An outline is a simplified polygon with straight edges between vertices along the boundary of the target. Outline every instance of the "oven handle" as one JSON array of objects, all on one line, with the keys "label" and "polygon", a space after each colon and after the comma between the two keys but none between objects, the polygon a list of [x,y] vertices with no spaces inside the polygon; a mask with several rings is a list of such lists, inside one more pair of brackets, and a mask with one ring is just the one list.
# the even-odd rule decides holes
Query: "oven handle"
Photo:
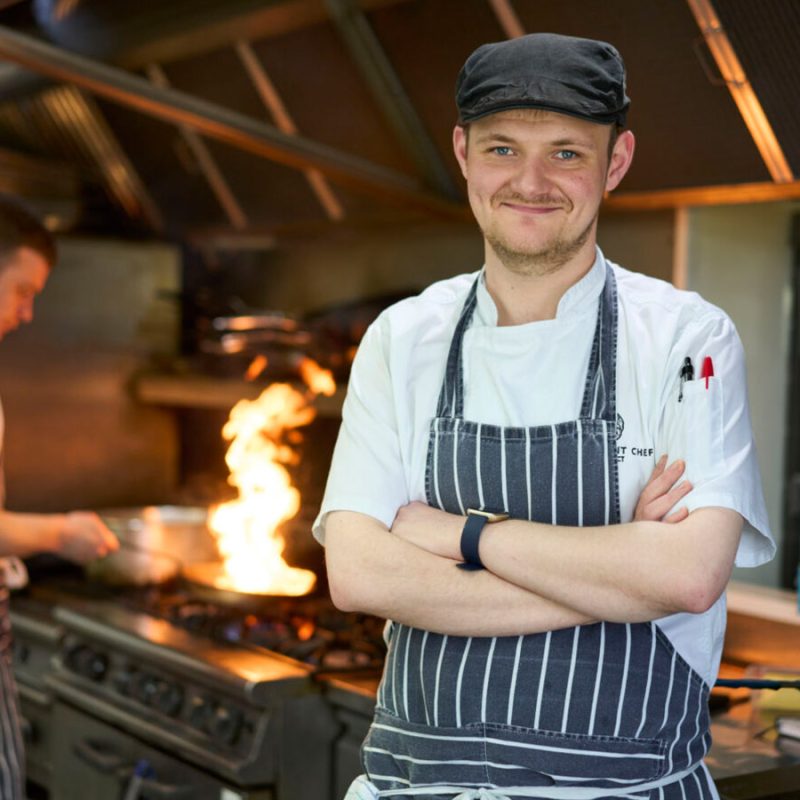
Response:
[{"label": "oven handle", "polygon": [[140,792],[139,797],[143,800],[191,800],[195,792],[194,787],[168,784],[152,779],[144,779],[140,785]]},{"label": "oven handle", "polygon": [[[84,762],[95,769],[106,774],[116,773],[122,780],[134,774],[134,766],[123,756],[114,752],[109,747],[90,740],[84,740],[74,745],[73,752]],[[190,786],[164,783],[153,778],[141,778],[138,783],[139,789],[136,797],[142,800],[191,800],[194,788]]]},{"label": "oven handle", "polygon": [[73,753],[85,763],[103,773],[128,772],[131,768],[125,757],[113,751],[106,745],[100,745],[90,740],[84,740],[73,745]]}]

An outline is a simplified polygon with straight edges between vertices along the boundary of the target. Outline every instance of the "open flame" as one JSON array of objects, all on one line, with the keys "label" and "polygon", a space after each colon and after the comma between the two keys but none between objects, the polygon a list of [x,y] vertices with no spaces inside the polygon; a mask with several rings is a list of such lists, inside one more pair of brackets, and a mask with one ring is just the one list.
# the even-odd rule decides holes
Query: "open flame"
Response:
[{"label": "open flame", "polygon": [[254,593],[298,596],[313,590],[317,577],[311,571],[290,567],[283,558],[285,542],[277,530],[281,523],[292,518],[300,509],[300,494],[292,484],[286,465],[297,463],[297,454],[292,445],[297,441],[296,429],[310,423],[317,414],[311,402],[317,394],[333,395],[336,387],[331,373],[309,358],[304,358],[298,367],[308,390],[303,392],[286,383],[271,384],[256,400],[241,400],[234,406],[222,431],[223,438],[231,442],[225,460],[231,472],[229,482],[238,489],[238,498],[214,507],[209,515],[209,526],[216,537],[225,568],[216,581],[217,588]]}]

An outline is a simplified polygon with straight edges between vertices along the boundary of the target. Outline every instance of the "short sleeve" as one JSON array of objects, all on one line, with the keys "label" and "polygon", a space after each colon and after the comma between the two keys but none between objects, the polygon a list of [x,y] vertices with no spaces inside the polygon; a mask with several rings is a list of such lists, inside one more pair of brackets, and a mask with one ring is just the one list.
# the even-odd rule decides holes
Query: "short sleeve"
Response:
[{"label": "short sleeve", "polygon": [[313,535],[323,545],[325,518],[332,511],[353,511],[369,515],[390,527],[399,508],[410,501],[402,460],[389,360],[389,332],[387,319],[383,315],[370,327],[362,340],[354,361],[342,413],[342,419],[320,512],[313,526]]},{"label": "short sleeve", "polygon": [[[662,394],[662,424],[658,435],[660,452],[667,452],[671,459],[682,457],[686,463],[686,476],[694,488],[681,504],[693,511],[699,508],[715,506],[729,508],[743,515],[745,525],[736,558],[736,566],[753,567],[769,561],[775,554],[775,546],[769,527],[749,412],[744,354],[740,339],[731,320],[720,310],[709,306],[698,321],[693,320],[681,328],[667,365],[669,378]],[[686,358],[690,359],[694,371],[693,380],[683,382],[679,377]],[[702,377],[703,366],[708,358],[714,374],[707,381]]]}]

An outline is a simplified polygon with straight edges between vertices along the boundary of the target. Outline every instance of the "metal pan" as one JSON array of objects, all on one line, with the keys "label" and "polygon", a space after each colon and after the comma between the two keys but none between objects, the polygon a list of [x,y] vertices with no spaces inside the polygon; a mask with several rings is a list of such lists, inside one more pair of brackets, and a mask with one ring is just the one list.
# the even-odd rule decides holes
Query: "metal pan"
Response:
[{"label": "metal pan", "polygon": [[90,580],[113,586],[134,586],[138,587],[163,584],[175,579],[179,576],[183,565],[179,560],[168,554],[151,549],[141,548],[129,542],[121,541],[119,549],[110,556],[86,564],[85,571]]},{"label": "metal pan", "polygon": [[309,597],[315,595],[315,590],[306,595],[295,596],[243,591],[225,588],[221,584],[221,578],[224,573],[222,561],[213,562],[197,563],[184,566],[180,574],[180,579],[193,596],[211,603],[217,603],[242,609],[262,612],[274,606]]},{"label": "metal pan", "polygon": [[164,583],[177,577],[182,567],[197,561],[212,561],[219,558],[215,541],[207,526],[207,509],[203,507],[151,506],[125,509],[116,509],[99,512],[102,519],[117,536],[120,543],[119,550],[105,558],[88,564],[85,571],[90,579],[113,585],[143,585]]}]

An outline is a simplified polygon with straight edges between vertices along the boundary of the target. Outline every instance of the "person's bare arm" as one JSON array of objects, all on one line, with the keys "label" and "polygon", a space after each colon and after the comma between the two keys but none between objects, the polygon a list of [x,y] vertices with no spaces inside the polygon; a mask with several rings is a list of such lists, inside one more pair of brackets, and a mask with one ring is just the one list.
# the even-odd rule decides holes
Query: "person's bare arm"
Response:
[{"label": "person's bare arm", "polygon": [[[436,538],[427,528],[427,511],[448,523],[457,520],[459,538],[464,519],[416,503],[401,509],[391,531],[375,519],[355,512],[331,512],[326,522],[326,545],[329,582],[333,600],[341,609],[364,611],[428,630],[455,635],[513,635],[551,630],[593,622],[598,616],[546,598],[487,571],[465,572],[455,567],[461,553],[452,553],[452,557],[431,552],[425,538],[432,541]],[[684,469],[680,461],[667,468],[665,456],[658,463],[640,497],[635,518],[642,520],[665,520],[666,524],[681,521],[688,514],[684,508],[666,517],[670,509],[692,488],[688,483],[677,483]],[[418,511],[422,514],[422,525],[417,525],[413,519]],[[412,533],[422,536],[420,541],[413,541]]]},{"label": "person's bare arm", "polygon": [[[568,527],[513,520],[487,525],[480,541],[480,557],[487,569],[499,577],[551,601],[600,619],[622,622],[646,621],[679,612],[699,613],[709,608],[718,598],[729,580],[743,524],[741,515],[724,507],[699,509],[689,515],[684,508],[662,519],[680,496],[692,488],[685,482],[665,491],[666,486],[674,484],[674,475],[683,471],[683,463],[677,462],[665,470],[661,461],[643,491],[633,523],[593,527]],[[417,502],[401,508],[392,532],[442,558],[460,557],[460,537],[466,517],[446,513]]]},{"label": "person's bare arm", "polygon": [[724,590],[730,577],[744,521],[737,512],[723,508],[702,508],[691,513],[682,521],[674,524],[646,521],[595,528],[556,527],[510,520],[491,527],[480,545],[480,554],[486,568],[504,579],[550,599],[609,621],[626,622],[646,621],[679,612],[702,613],[712,606]]},{"label": "person's bare arm", "polygon": [[118,543],[114,535],[94,513],[77,511],[64,514],[40,514],[13,512],[0,510],[0,557],[13,556],[25,557],[42,552],[49,552],[78,563],[84,563],[107,555],[117,549]]},{"label": "person's bare arm", "polygon": [[329,513],[325,526],[326,559],[331,597],[340,609],[362,611],[426,630],[453,635],[487,636],[532,633],[590,623],[594,618],[545,599],[529,591],[514,585],[487,571],[467,572],[457,568],[455,560],[433,554],[399,537],[374,518],[359,513],[340,511]]}]

